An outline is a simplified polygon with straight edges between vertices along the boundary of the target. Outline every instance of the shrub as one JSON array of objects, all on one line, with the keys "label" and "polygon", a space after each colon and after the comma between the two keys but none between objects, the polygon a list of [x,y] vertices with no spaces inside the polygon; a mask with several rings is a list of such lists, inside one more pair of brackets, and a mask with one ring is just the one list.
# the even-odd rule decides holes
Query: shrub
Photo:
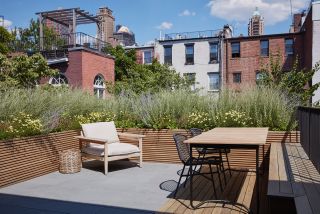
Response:
[{"label": "shrub", "polygon": [[[148,93],[140,95],[124,93],[101,100],[85,92],[75,89],[48,89],[44,90],[40,88],[34,89],[24,89],[0,91],[1,100],[0,105],[0,128],[0,138],[9,138],[19,136],[32,135],[38,133],[46,133],[80,128],[80,124],[84,123],[114,120],[118,128],[129,128],[133,127],[159,129],[167,128],[172,129],[187,129],[194,127],[208,130],[220,126],[237,126],[268,127],[272,130],[292,130],[297,125],[294,117],[295,107],[300,103],[296,100],[288,97],[280,91],[274,88],[262,86],[260,87],[245,87],[240,92],[224,89],[218,95],[211,95],[199,96],[197,93],[183,90],[163,91],[153,94]],[[13,117],[22,117],[20,112],[24,112],[32,120],[37,121],[38,128],[22,130],[22,124],[31,122],[26,119],[12,126],[15,131],[9,134],[6,130],[13,121]]]}]

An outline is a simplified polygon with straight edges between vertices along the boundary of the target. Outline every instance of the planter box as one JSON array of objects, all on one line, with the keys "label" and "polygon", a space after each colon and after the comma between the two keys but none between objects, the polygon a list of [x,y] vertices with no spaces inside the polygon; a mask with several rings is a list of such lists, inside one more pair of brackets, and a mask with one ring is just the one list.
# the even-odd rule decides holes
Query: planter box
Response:
[{"label": "planter box", "polygon": [[[78,141],[73,137],[79,134],[79,130],[73,130],[45,135],[29,137],[4,141],[0,141],[0,187],[9,185],[34,178],[46,174],[53,172],[58,170],[58,152],[67,149],[78,148]],[[118,131],[123,132],[138,133],[146,135],[143,141],[143,157],[144,161],[151,162],[180,163],[174,142],[172,137],[173,133],[180,133],[188,135],[187,130],[175,130],[127,129],[118,129]],[[255,168],[255,152],[246,150],[233,150],[230,155],[230,162],[233,167]],[[299,142],[300,139],[299,132],[269,132],[267,142],[264,151],[265,162],[269,161],[268,149],[271,143],[290,142]],[[260,160],[262,161],[262,148],[261,150]]]}]

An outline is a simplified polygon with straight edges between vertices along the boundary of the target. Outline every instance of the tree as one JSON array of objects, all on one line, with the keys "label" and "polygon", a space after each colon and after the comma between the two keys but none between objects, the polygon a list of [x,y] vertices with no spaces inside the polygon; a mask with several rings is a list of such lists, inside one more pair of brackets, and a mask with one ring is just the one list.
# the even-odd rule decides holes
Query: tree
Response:
[{"label": "tree", "polygon": [[31,88],[36,86],[40,80],[42,78],[56,75],[57,71],[50,68],[47,64],[46,60],[39,54],[35,54],[29,57],[25,55],[17,56],[10,59],[4,55],[0,53],[0,87],[2,90],[8,87],[16,87]]},{"label": "tree", "polygon": [[[31,19],[30,23],[28,28],[19,28],[14,30],[13,33],[15,38],[14,45],[13,49],[16,51],[22,51],[37,52],[39,51],[40,37],[40,24],[39,20],[35,20]],[[64,43],[63,39],[59,38],[59,36],[53,29],[48,27],[44,25],[43,27],[44,43],[44,48],[46,49],[50,49],[54,46],[59,46],[57,45],[65,44]]]},{"label": "tree", "polygon": [[275,57],[271,56],[270,59],[270,63],[261,69],[262,77],[259,81],[262,84],[279,87],[282,90],[286,91],[290,96],[297,97],[305,104],[310,100],[314,93],[319,87],[320,83],[310,84],[312,80],[313,75],[320,69],[320,64],[318,63],[310,70],[304,69],[299,69],[299,61],[297,56],[294,62],[292,69],[288,72],[283,70],[281,66],[281,55],[277,54]]},{"label": "tree", "polygon": [[4,27],[0,27],[0,53],[3,54],[7,54],[10,50],[9,45],[10,47],[10,43],[13,39],[13,38],[12,34],[7,31]]},{"label": "tree", "polygon": [[120,93],[123,91],[130,91],[138,94],[144,92],[157,92],[163,89],[168,89],[179,88],[183,87],[187,88],[192,83],[187,79],[180,76],[175,70],[170,68],[166,65],[161,65],[157,60],[153,60],[152,64],[149,65],[139,64],[136,63],[136,54],[135,50],[125,50],[122,46],[118,46],[114,48],[108,46],[104,51],[111,54],[111,55],[115,56],[115,84],[108,88],[114,93]]}]

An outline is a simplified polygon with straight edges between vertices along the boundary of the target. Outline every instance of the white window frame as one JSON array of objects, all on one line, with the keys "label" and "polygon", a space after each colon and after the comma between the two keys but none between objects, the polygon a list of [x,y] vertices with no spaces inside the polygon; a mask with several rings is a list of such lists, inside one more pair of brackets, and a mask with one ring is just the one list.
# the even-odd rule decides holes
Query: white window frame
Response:
[{"label": "white window frame", "polygon": [[[209,72],[207,73],[208,79],[208,89],[209,93],[210,91],[212,92],[221,90],[220,89],[221,84],[220,73],[218,72]],[[210,86],[210,75],[217,75],[218,77],[219,83],[218,81],[219,85],[217,89],[211,89]]]},{"label": "white window frame", "polygon": [[94,95],[98,97],[97,98],[101,99],[105,98],[105,80],[103,76],[104,75],[99,74],[95,76],[93,84],[94,91]]},{"label": "white window frame", "polygon": [[[153,53],[152,50],[146,50],[144,51],[143,52],[143,64],[152,64],[153,57]],[[150,63],[146,63],[145,60],[145,52],[150,52],[151,56],[150,54],[151,58],[151,62]]]},{"label": "white window frame", "polygon": [[[60,73],[57,76],[53,77],[52,76],[49,80],[49,84],[55,87],[59,87],[63,85],[68,86],[68,80],[66,76],[64,74]],[[53,83],[53,81],[57,82],[59,83]]]}]

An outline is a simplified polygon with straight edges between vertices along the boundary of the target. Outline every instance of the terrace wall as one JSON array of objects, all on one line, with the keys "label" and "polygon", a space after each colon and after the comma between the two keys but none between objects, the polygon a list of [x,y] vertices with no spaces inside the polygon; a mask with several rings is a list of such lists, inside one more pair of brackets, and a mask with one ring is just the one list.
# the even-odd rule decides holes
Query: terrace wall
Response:
[{"label": "terrace wall", "polygon": [[[29,137],[4,141],[0,141],[0,187],[11,185],[20,182],[53,172],[57,171],[59,166],[58,159],[58,152],[64,150],[72,148],[78,148],[78,141],[73,137],[79,134],[78,130],[53,133],[46,135]],[[117,129],[121,132],[139,133],[147,135],[143,142],[143,155],[144,161],[149,162],[180,163],[172,136],[173,133],[180,133],[188,135],[187,130],[161,130],[157,131],[149,129]],[[268,151],[271,143],[292,142],[300,142],[300,132],[269,132],[267,142],[264,149],[265,162],[264,166],[268,166],[269,155]],[[230,162],[232,167],[236,167],[255,168],[255,151],[243,150],[233,150],[229,156]],[[260,161],[262,161],[262,148],[261,150]]]}]

